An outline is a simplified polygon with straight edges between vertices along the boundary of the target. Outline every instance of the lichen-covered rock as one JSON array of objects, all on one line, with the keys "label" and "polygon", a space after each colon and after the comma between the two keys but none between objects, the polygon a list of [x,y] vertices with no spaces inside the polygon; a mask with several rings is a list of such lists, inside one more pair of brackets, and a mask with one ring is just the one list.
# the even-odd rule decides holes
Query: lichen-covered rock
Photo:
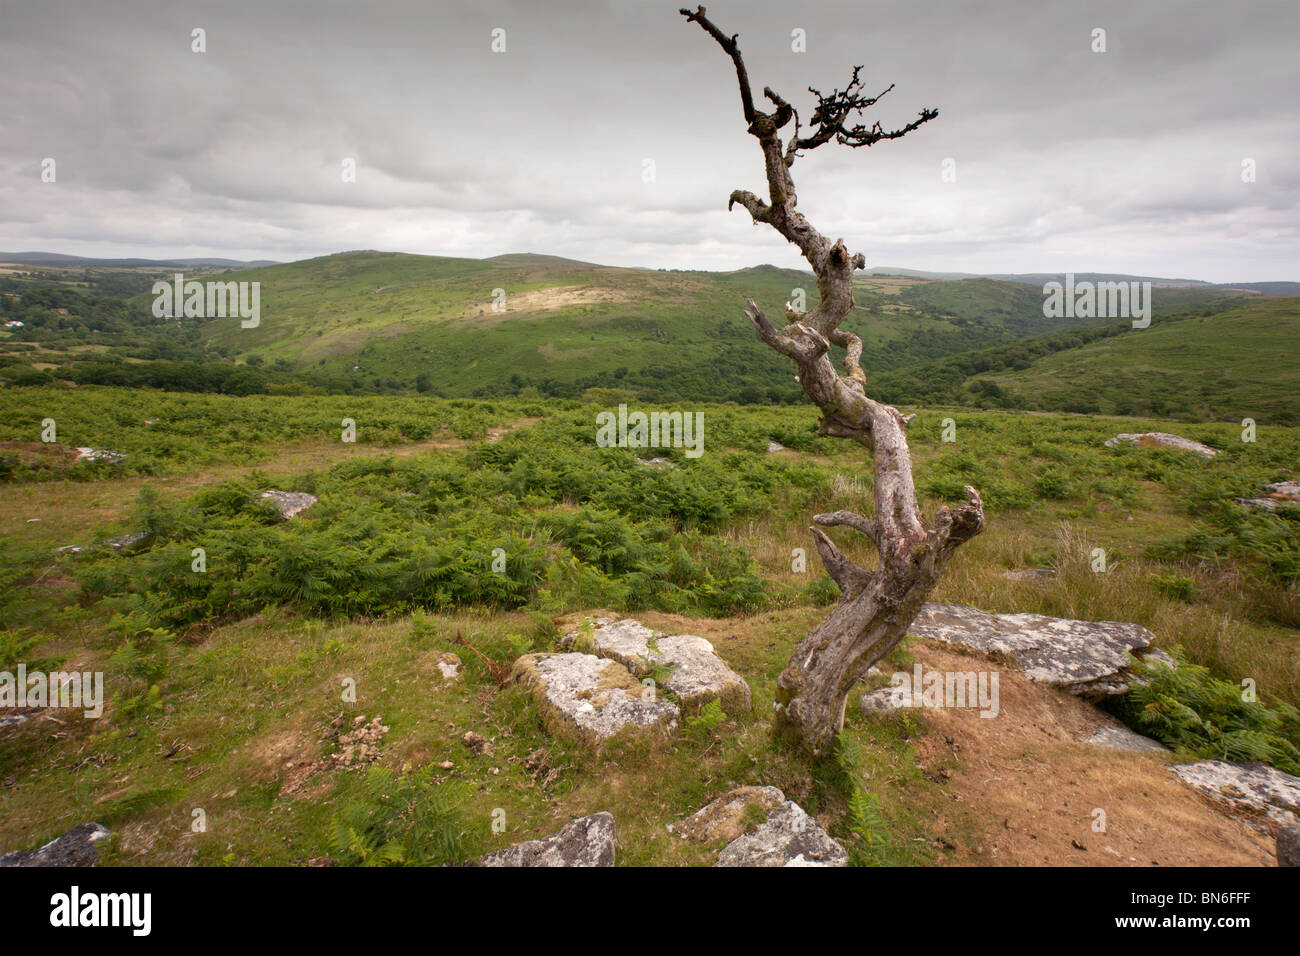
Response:
[{"label": "lichen-covered rock", "polygon": [[696,713],[711,700],[717,699],[726,713],[736,715],[749,712],[752,703],[748,684],[718,656],[711,642],[704,638],[691,635],[663,635],[631,619],[612,621],[600,618],[588,636],[576,631],[568,633],[563,640],[564,646],[575,647],[621,662],[640,678],[651,676],[656,668],[671,668],[671,673],[664,684],[665,689],[675,695],[687,713]]},{"label": "lichen-covered rock", "polygon": [[750,832],[737,837],[721,851],[716,866],[723,867],[847,866],[848,856],[843,847],[829,836],[821,826],[795,803],[787,800],[782,802],[763,822]]},{"label": "lichen-covered rock", "polygon": [[737,788],[714,800],[684,820],[667,826],[669,831],[685,839],[700,843],[719,841],[730,843],[746,832],[747,826],[753,824],[753,814],[765,821],[785,800],[783,792],[774,787],[751,787]]},{"label": "lichen-covered rock", "polygon": [[1176,435],[1160,432],[1149,433],[1122,433],[1104,442],[1106,447],[1114,447],[1123,442],[1141,445],[1155,445],[1193,452],[1207,458],[1212,458],[1218,454],[1217,450],[1201,443],[1186,439]]},{"label": "lichen-covered rock", "polygon": [[1275,511],[1280,505],[1300,505],[1300,482],[1294,481],[1284,481],[1270,484],[1266,486],[1266,497],[1258,498],[1236,498],[1235,501],[1249,507],[1271,511]]},{"label": "lichen-covered rock", "polygon": [[288,492],[276,490],[263,491],[260,497],[264,499],[270,499],[272,503],[277,509],[283,519],[288,520],[317,503],[317,496],[302,492]]},{"label": "lichen-covered rock", "polygon": [[1158,741],[1135,732],[1125,727],[1108,725],[1100,728],[1089,736],[1083,739],[1084,743],[1116,750],[1133,751],[1148,751],[1167,752],[1168,748]]},{"label": "lichen-covered rock", "polygon": [[495,867],[611,867],[615,865],[616,828],[613,816],[607,812],[599,812],[573,821],[549,838],[525,842],[484,855],[480,861],[481,865]]},{"label": "lichen-covered rock", "polygon": [[88,447],[78,447],[75,461],[86,461],[110,464],[119,464],[125,460],[125,455],[120,452],[109,449],[96,449]]},{"label": "lichen-covered rock", "polygon": [[110,835],[110,830],[97,823],[84,823],[37,849],[12,852],[0,856],[0,867],[47,867],[54,866],[87,867],[96,865],[98,858],[97,843]]},{"label": "lichen-covered rock", "polygon": [[443,679],[449,681],[458,679],[462,672],[463,664],[459,656],[453,653],[445,652],[439,654],[435,663]]},{"label": "lichen-covered rock", "polygon": [[906,708],[912,706],[912,689],[908,686],[899,685],[886,687],[864,693],[859,701],[860,711],[864,714],[872,714]]},{"label": "lichen-covered rock", "polygon": [[677,470],[679,466],[672,460],[660,457],[645,459],[636,459],[638,465],[649,468],[653,470]]},{"label": "lichen-covered rock", "polygon": [[1036,614],[993,614],[965,606],[929,603],[924,605],[907,632],[915,635],[960,644],[1005,661],[1023,671],[1031,680],[1061,688],[1092,701],[1126,693],[1137,680],[1131,669],[1130,654],[1142,660],[1154,659],[1172,667],[1172,659],[1150,646],[1155,636],[1138,624],[1106,621],[1094,622],[1055,618]]},{"label": "lichen-covered rock", "polygon": [[1278,867],[1300,867],[1300,825],[1278,827],[1276,835],[1276,854]]},{"label": "lichen-covered rock", "polygon": [[1172,767],[1173,772],[1191,786],[1242,814],[1251,825],[1267,830],[1269,821],[1286,826],[1300,825],[1300,779],[1261,763],[1233,763],[1211,760]]},{"label": "lichen-covered rock", "polygon": [[621,663],[583,653],[527,654],[516,661],[510,678],[531,688],[549,732],[581,744],[596,745],[627,728],[674,730],[681,718],[678,707],[652,693]]},{"label": "lichen-covered rock", "polygon": [[[99,542],[97,546],[111,551],[124,552],[149,538],[151,532],[134,532],[108,538]],[[55,550],[60,553],[82,554],[88,550],[87,546],[81,545],[61,546]]]}]

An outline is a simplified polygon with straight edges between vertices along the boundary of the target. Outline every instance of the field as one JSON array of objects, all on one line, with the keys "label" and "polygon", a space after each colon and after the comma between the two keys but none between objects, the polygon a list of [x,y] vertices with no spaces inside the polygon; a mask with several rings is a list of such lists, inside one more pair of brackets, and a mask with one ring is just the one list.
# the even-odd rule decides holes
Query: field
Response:
[{"label": "field", "polygon": [[[799,571],[811,513],[863,505],[872,481],[860,449],[816,435],[809,408],[689,404],[705,416],[705,455],[595,446],[597,403],[563,399],[200,395],[111,388],[5,387],[0,432],[0,594],[6,625],[0,670],[22,663],[105,672],[109,701],[103,720],[34,721],[0,731],[0,850],[34,845],[91,818],[114,829],[107,863],[447,863],[555,830],[561,820],[606,808],[618,819],[623,863],[706,863],[706,849],[668,837],[665,827],[734,785],[776,784],[845,842],[857,863],[1061,862],[1070,860],[1070,828],[996,812],[975,768],[1003,765],[1031,791],[1045,764],[1101,786],[1153,788],[1167,813],[1201,821],[1195,803],[1121,754],[1104,760],[1025,724],[997,739],[949,714],[865,719],[852,710],[837,757],[811,767],[773,744],[767,732],[775,679],[793,647],[836,593],[812,554]],[[960,551],[933,599],[988,609],[1140,623],[1218,681],[1256,680],[1262,702],[1284,716],[1300,699],[1300,538],[1295,510],[1253,514],[1232,501],[1295,475],[1300,429],[1263,424],[1249,443],[1238,424],[1179,425],[1177,432],[1222,450],[1211,462],[1175,450],[1101,445],[1115,433],[1174,429],[1160,420],[927,407],[908,429],[926,511],[976,485],[988,504],[988,530]],[[604,609],[708,637],[754,691],[750,715],[699,714],[667,742],[622,741],[595,755],[546,736],[531,696],[496,679],[517,655],[553,647],[559,632]],[[1231,860],[1204,854],[1225,835],[1209,832],[1178,847],[1143,845],[1136,831],[1110,838],[1121,853],[1165,863],[1260,862],[1251,845]],[[320,502],[286,523],[257,497],[265,489],[314,493]],[[897,651],[894,663],[940,660],[936,649],[916,642]],[[1049,585],[1006,579],[1005,570],[1054,567]],[[122,462],[73,461],[76,446],[120,451]],[[444,653],[461,657],[465,676],[447,683],[436,664]],[[1085,720],[1069,701],[1052,704],[1063,727]],[[1169,737],[1183,754],[1210,755],[1193,737]],[[1033,828],[1064,841],[1060,859],[1033,835]],[[1007,698],[1037,691],[1008,677]],[[468,731],[492,741],[479,751],[462,742]],[[378,747],[374,764],[359,756],[359,741]],[[1300,728],[1283,720],[1279,736],[1294,741]],[[116,549],[109,540],[137,532],[145,536]],[[1094,571],[1094,548],[1105,549],[1106,571]],[[944,419],[953,419],[956,441],[943,442]],[[40,440],[52,418],[57,440]]]}]

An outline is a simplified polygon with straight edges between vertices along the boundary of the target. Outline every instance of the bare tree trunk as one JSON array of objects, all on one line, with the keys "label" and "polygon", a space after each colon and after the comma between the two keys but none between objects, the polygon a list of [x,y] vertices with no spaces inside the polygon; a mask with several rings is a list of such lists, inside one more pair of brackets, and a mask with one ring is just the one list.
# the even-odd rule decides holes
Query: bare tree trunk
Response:
[{"label": "bare tree trunk", "polygon": [[[847,558],[820,528],[810,528],[823,564],[842,594],[831,614],[798,645],[778,681],[775,727],[779,734],[796,740],[816,755],[828,751],[842,725],[849,692],[866,670],[899,643],[957,546],[982,531],[985,516],[978,491],[967,486],[968,502],[954,510],[943,506],[927,528],[917,503],[905,430],[908,420],[893,407],[867,398],[860,337],[838,327],[853,307],[853,272],[866,266],[862,254],[850,255],[840,239],[833,244],[796,211],[797,198],[789,171],[799,153],[833,140],[855,148],[902,136],[938,115],[923,109],[916,120],[895,131],[846,122],[887,94],[892,87],[873,97],[861,96],[860,67],[856,67],[846,90],[818,96],[808,135],[800,137],[798,112],[768,87],[763,94],[776,107],[770,115],[755,108],[739,45],[708,20],[703,7],[680,13],[715,39],[735,65],[748,132],[757,139],[764,155],[770,202],[744,189],[732,192],[728,206],[743,205],[756,223],[768,224],[800,249],[816,274],[820,299],[813,311],[800,315],[787,306],[787,325],[778,331],[751,298],[745,313],[764,342],[796,363],[801,387],[822,413],[819,434],[853,439],[874,453],[873,517],[843,511],[813,516],[818,526],[846,526],[868,537],[879,554],[878,567],[869,571]],[[833,345],[845,349],[842,372],[837,371],[829,355]],[[785,145],[778,134],[792,119],[796,127]]]}]

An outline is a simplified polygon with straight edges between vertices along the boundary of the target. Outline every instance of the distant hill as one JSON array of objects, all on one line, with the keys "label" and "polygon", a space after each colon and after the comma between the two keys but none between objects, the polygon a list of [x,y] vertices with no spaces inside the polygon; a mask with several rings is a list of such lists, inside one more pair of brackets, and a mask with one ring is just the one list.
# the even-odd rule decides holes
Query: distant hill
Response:
[{"label": "distant hill", "polygon": [[[260,283],[260,324],[245,329],[237,316],[169,320],[152,315],[152,274],[146,269],[51,275],[0,277],[0,341],[0,383],[51,380],[247,393],[269,390],[344,393],[424,393],[453,397],[533,395],[575,398],[596,387],[641,401],[802,402],[789,362],[759,342],[742,310],[751,295],[777,323],[784,320],[787,301],[811,310],[818,301],[812,273],[767,264],[729,272],[619,268],[546,255],[510,254],[482,260],[361,250],[295,262],[242,268],[221,277]],[[880,398],[906,404],[970,404],[1034,409],[1216,415],[1247,397],[1274,416],[1291,408],[1275,359],[1293,359],[1291,315],[1264,291],[1287,283],[1226,287],[1203,283],[1161,286],[1153,292],[1153,327],[1138,332],[1111,319],[1046,318],[1041,285],[983,277],[948,279],[876,274],[855,281],[855,308],[844,324],[864,340],[863,365]],[[1247,303],[1260,308],[1238,325],[1195,323]],[[1176,323],[1196,334],[1184,342],[1165,329]],[[1190,346],[1197,346],[1192,364],[1180,364]]]},{"label": "distant hill", "polygon": [[[483,260],[360,251],[242,271],[239,278],[261,282],[262,324],[246,330],[235,320],[207,320],[200,326],[204,341],[233,355],[288,363],[343,387],[418,388],[450,397],[501,394],[537,389],[541,395],[577,396],[590,387],[611,387],[681,399],[794,400],[799,395],[787,362],[758,342],[743,314],[745,298],[752,295],[773,319],[783,319],[785,303],[803,291],[805,309],[817,304],[816,283],[811,273],[765,265],[724,273],[609,267],[550,256],[517,253]],[[857,307],[845,324],[865,340],[864,368],[880,371],[1107,320],[1049,319],[1043,316],[1041,288],[983,278],[947,282],[868,276],[857,281]],[[1156,299],[1157,315],[1235,295],[1215,289],[1171,289]]]},{"label": "distant hill", "polygon": [[1145,330],[1121,325],[1076,330],[955,356],[883,374],[872,384],[883,399],[897,403],[974,405],[984,407],[1237,421],[1250,417],[1261,423],[1300,424],[1300,298],[1264,298],[1233,309],[1157,319]]},{"label": "distant hill", "polygon": [[[1300,281],[1277,281],[1230,283],[1212,283],[1200,280],[1107,273],[1084,272],[1073,274],[1075,282],[1150,282],[1154,288],[1183,288],[1195,290],[1238,290],[1271,295],[1300,295]],[[1064,283],[1066,273],[995,274],[979,274],[948,272],[930,272],[883,266],[865,270],[868,275],[878,277],[895,276],[936,281],[950,281],[981,278],[1040,287],[1050,281]]]},{"label": "distant hill", "polygon": [[0,263],[8,263],[38,266],[61,267],[118,268],[246,268],[276,264],[274,260],[258,260],[248,261],[218,258],[196,258],[157,260],[137,258],[90,258],[49,252],[22,252],[12,253],[0,252]]}]

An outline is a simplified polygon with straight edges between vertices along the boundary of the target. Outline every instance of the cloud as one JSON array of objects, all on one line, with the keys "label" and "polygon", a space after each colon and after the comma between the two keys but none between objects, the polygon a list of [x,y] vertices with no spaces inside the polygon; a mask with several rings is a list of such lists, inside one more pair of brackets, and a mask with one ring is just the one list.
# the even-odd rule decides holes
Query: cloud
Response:
[{"label": "cloud", "polygon": [[[731,65],[711,41],[666,4],[600,3],[251,2],[239,0],[201,9],[141,0],[89,7],[59,0],[13,0],[0,41],[0,78],[8,94],[0,158],[0,248],[58,250],[90,255],[203,255],[290,259],[361,247],[476,257],[532,250],[621,265],[731,269],[766,261],[799,267],[797,250],[725,205],[731,189],[763,187],[761,156],[744,129]],[[877,107],[885,125],[904,123],[923,106],[938,106],[941,117],[904,140],[861,150],[826,147],[795,164],[801,210],[874,263],[959,271],[1109,270],[1226,280],[1299,278],[1297,63],[1291,48],[1300,14],[1292,3],[1256,0],[1221,6],[1006,3],[814,2],[805,4],[749,3],[709,11],[724,29],[739,32],[756,90],[769,83],[807,113],[806,86],[839,87],[859,62],[870,86],[898,85]],[[39,164],[56,159],[58,182],[42,183]],[[206,30],[207,53],[191,52],[193,29]],[[795,28],[806,30],[808,53],[790,50]],[[505,29],[506,53],[490,50],[495,28]],[[1097,27],[1106,30],[1106,53],[1090,50]],[[1255,182],[1242,182],[1242,161],[1255,161]],[[348,158],[357,161],[356,183],[340,175]],[[955,183],[939,177],[945,159],[955,163]]]}]

